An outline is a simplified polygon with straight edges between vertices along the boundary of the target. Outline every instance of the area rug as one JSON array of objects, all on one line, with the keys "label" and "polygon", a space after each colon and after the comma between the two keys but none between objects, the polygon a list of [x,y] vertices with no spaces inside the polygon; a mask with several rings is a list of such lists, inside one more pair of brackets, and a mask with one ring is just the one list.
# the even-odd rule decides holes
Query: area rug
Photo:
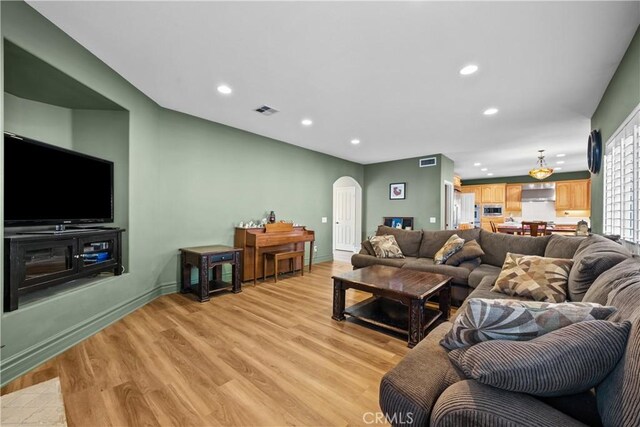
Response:
[{"label": "area rug", "polygon": [[59,378],[52,379],[5,395],[0,398],[1,405],[0,424],[3,427],[33,427],[37,426],[41,427],[46,426],[67,427],[63,400]]}]

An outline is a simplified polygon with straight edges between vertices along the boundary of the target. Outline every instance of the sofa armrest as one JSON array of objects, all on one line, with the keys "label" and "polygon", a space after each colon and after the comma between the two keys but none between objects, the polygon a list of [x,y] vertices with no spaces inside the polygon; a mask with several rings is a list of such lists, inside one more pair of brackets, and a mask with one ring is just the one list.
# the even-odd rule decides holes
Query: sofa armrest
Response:
[{"label": "sofa armrest", "polygon": [[385,374],[381,381],[379,401],[382,411],[386,414],[388,419],[394,426],[408,424],[415,426],[427,426],[432,407],[442,392],[455,382],[464,379],[463,375],[450,363],[446,350],[438,343],[451,328],[451,323],[445,322],[436,328],[404,357],[395,367]]},{"label": "sofa armrest", "polygon": [[502,427],[555,427],[559,426],[568,427],[586,427],[582,423],[529,395],[507,391],[479,383],[474,380],[465,380],[453,384],[442,393],[434,406],[431,416],[431,427],[483,426]]}]

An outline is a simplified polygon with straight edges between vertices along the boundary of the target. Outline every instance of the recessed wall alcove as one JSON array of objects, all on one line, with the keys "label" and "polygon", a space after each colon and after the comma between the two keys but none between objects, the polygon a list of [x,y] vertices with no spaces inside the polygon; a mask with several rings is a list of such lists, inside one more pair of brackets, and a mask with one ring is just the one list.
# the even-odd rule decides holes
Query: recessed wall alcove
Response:
[{"label": "recessed wall alcove", "polygon": [[[92,89],[8,40],[4,38],[4,130],[19,135],[101,158],[114,161],[114,222],[110,224],[101,224],[129,229],[129,111]],[[68,292],[81,286],[92,285],[105,278],[99,276],[91,279],[82,279],[50,289],[37,292],[24,298],[26,305],[62,292]],[[122,241],[123,261],[126,273],[129,265],[128,232],[124,232]],[[5,228],[5,234],[22,231],[26,228]],[[74,184],[69,182],[69,188],[60,188],[59,191],[70,191]],[[77,179],[92,179],[88,176]],[[29,227],[33,230],[39,227]]]}]

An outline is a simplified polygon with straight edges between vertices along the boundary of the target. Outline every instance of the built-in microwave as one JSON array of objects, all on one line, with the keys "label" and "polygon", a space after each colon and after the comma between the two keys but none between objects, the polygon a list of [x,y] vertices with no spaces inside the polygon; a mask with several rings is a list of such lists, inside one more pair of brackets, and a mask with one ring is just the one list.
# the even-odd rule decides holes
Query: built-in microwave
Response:
[{"label": "built-in microwave", "polygon": [[503,205],[495,204],[484,204],[486,205],[482,205],[482,215],[486,217],[486,216],[491,217],[496,217],[503,216]]}]

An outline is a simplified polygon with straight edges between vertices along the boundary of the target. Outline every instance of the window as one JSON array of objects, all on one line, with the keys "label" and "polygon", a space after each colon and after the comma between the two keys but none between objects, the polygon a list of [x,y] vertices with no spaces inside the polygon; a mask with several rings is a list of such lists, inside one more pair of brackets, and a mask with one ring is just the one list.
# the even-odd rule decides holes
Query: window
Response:
[{"label": "window", "polygon": [[604,233],[620,235],[622,240],[633,250],[637,252],[640,247],[640,105],[610,139],[606,144],[604,162]]}]

